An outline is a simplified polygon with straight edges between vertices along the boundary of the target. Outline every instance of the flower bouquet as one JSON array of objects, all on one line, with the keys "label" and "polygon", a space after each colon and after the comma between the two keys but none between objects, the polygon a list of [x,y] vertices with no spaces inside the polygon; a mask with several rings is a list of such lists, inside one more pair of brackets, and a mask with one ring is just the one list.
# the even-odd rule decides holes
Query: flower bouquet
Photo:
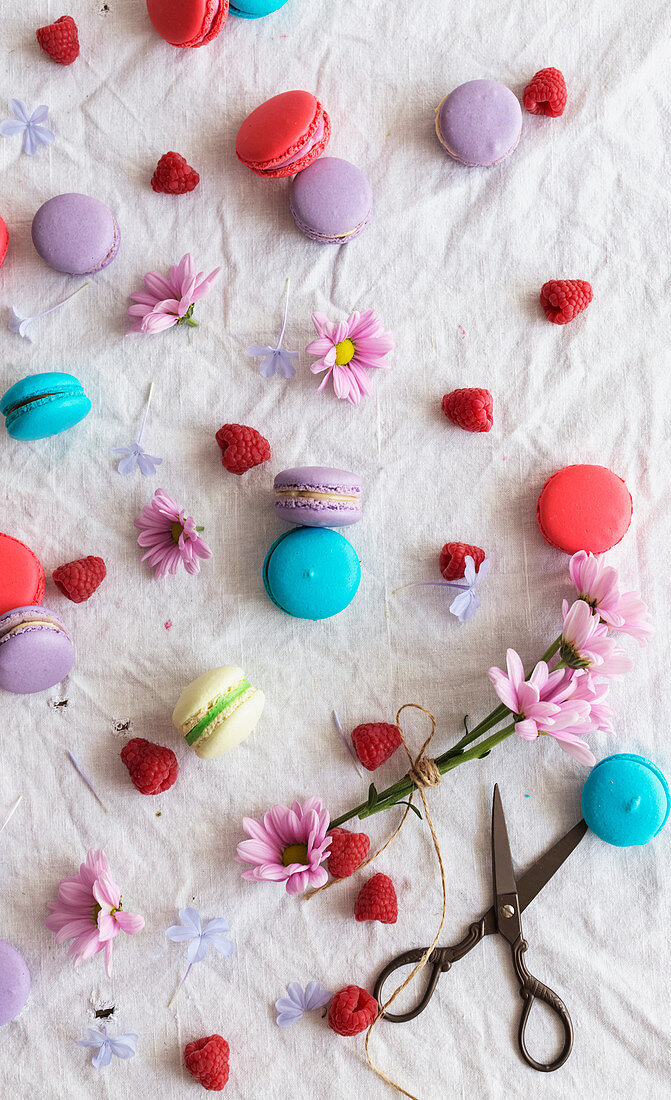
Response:
[{"label": "flower bouquet", "polygon": [[413,760],[406,746],[411,765],[409,771],[393,785],[380,792],[371,783],[366,800],[331,820],[320,799],[313,796],[302,805],[274,806],[261,820],[243,818],[243,827],[248,837],[237,846],[237,860],[248,865],[242,876],[252,881],[283,882],[290,895],[325,886],[328,876],[325,866],[331,844],[330,831],[355,817],[361,820],[411,800],[416,789],[436,785],[442,775],[465,763],[482,758],[514,734],[529,742],[548,736],[583,765],[592,766],[596,760],[584,737],[597,732],[612,732],[613,709],[606,703],[610,680],[631,671],[632,662],[612,637],[614,633],[629,634],[644,646],[652,632],[649,612],[637,592],[622,592],[616,569],[606,564],[604,558],[581,551],[572,556],[568,570],[579,597],[571,604],[562,602],[562,632],[547,648],[528,676],[515,649],[507,650],[506,671],[491,667],[487,673],[500,702],[483,720],[434,760],[424,756],[432,733]]}]

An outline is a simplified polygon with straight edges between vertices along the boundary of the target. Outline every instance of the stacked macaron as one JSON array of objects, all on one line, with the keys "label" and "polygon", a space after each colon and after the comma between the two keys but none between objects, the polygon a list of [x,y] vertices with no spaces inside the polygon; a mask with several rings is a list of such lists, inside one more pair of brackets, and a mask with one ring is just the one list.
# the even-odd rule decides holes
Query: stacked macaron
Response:
[{"label": "stacked macaron", "polygon": [[256,19],[269,15],[283,7],[287,0],[231,0],[229,9],[229,0],[147,0],[147,9],[150,20],[158,34],[168,43],[179,48],[199,48],[213,41],[224,27],[229,13],[241,18]]},{"label": "stacked macaron", "polygon": [[236,154],[239,160],[258,176],[272,179],[294,177],[290,186],[290,209],[298,228],[311,239],[321,244],[345,244],[360,234],[370,221],[373,205],[372,191],[369,182],[357,167],[339,158],[321,158],[331,135],[331,120],[317,98],[304,90],[293,90],[278,94],[259,106],[242,122],[236,140]]},{"label": "stacked macaron", "polygon": [[313,466],[286,469],[274,478],[275,510],[278,517],[296,527],[278,538],[269,549],[263,565],[263,581],[268,597],[278,608],[295,617],[318,620],[338,614],[350,604],[360,586],[361,570],[356,552],[347,539],[332,528],[352,525],[361,519],[361,482],[357,475],[345,470]]},{"label": "stacked macaron", "polygon": [[65,678],[73,667],[75,655],[74,647],[68,631],[59,616],[41,605],[45,590],[44,570],[36,555],[22,542],[4,533],[0,533],[0,688],[16,694],[31,694],[51,688]]}]

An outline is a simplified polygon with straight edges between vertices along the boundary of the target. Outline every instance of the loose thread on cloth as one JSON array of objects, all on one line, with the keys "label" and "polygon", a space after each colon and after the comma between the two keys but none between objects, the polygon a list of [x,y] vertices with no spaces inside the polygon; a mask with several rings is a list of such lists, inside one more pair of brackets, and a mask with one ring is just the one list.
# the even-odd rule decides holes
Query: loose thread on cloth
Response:
[{"label": "loose thread on cloth", "polygon": [[[440,870],[442,891],[442,912],[439,926],[432,942],[408,976],[395,990],[386,1002],[379,1006],[378,1014],[366,1033],[365,1050],[369,1066],[380,1078],[393,1087],[396,1091],[412,1100],[419,1099],[398,1084],[375,1064],[369,1050],[370,1038],[373,1030],[386,1011],[400,995],[420,973],[426,965],[441,935],[445,920],[447,901],[445,871],[438,838],[432,820],[426,796],[425,789],[438,786],[442,778],[435,760],[424,755],[436,731],[436,719],[429,710],[419,704],[411,703],[402,706],[396,714],[396,723],[410,766],[408,774],[419,793],[423,804],[425,818],[429,828]],[[431,731],[413,760],[399,719],[403,711],[412,708],[425,713],[431,722]],[[414,796],[413,792],[400,822],[386,842],[357,868],[359,872],[379,857],[389,846],[401,830],[409,813]],[[305,895],[305,901],[331,887],[341,880],[334,879]]]}]

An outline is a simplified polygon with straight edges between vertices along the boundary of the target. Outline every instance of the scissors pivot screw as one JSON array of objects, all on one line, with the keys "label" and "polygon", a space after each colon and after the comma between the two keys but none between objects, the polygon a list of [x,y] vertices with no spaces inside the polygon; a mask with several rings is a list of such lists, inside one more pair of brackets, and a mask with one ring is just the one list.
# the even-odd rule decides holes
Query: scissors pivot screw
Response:
[{"label": "scissors pivot screw", "polygon": [[506,904],[500,907],[500,916],[504,918],[510,918],[515,915],[515,911],[514,907],[510,904]]}]

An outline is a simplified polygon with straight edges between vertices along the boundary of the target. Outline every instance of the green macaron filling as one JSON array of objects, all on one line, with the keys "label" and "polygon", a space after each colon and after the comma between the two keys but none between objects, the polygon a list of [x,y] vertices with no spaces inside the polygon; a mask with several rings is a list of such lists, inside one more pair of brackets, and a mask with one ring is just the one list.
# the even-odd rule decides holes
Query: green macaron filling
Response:
[{"label": "green macaron filling", "polygon": [[185,741],[191,746],[200,738],[212,721],[233,703],[252,687],[245,677],[241,682],[234,690],[223,695],[219,698],[205,716],[192,729],[186,736]]}]

